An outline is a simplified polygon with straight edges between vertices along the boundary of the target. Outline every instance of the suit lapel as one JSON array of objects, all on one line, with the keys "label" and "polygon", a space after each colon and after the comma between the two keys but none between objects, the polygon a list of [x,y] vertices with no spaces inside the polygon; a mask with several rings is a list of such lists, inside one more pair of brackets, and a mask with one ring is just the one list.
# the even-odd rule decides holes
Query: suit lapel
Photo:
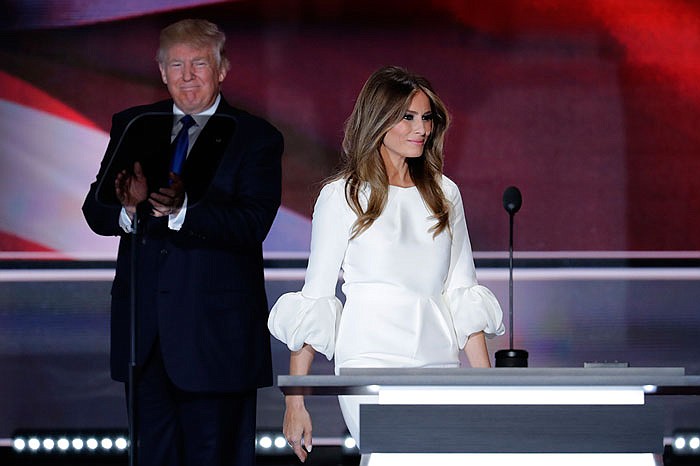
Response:
[{"label": "suit lapel", "polygon": [[[199,135],[184,165],[183,176],[189,201],[193,205],[202,198],[210,186],[236,128],[235,119],[227,114],[218,112],[211,116]],[[220,107],[226,104],[222,100]]]}]

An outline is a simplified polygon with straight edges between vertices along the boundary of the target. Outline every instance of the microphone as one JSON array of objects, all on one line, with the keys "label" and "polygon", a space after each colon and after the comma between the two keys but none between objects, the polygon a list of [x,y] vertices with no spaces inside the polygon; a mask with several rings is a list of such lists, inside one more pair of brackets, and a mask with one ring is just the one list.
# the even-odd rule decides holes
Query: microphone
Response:
[{"label": "microphone", "polygon": [[513,215],[519,211],[522,205],[522,198],[520,190],[514,186],[510,186],[504,191],[503,196],[503,205],[505,210],[511,215]]},{"label": "microphone", "polygon": [[504,208],[508,213],[510,218],[509,239],[509,350],[498,350],[495,355],[496,361],[496,367],[528,367],[528,352],[524,350],[513,349],[513,263],[513,234],[514,216],[520,209],[522,205],[522,198],[520,190],[514,186],[507,187],[503,194],[503,204]]}]

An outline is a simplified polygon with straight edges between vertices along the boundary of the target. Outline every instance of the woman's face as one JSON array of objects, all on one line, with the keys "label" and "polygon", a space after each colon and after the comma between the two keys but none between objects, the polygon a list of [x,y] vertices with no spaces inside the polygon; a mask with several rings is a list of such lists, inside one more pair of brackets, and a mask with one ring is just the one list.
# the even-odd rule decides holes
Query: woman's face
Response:
[{"label": "woman's face", "polygon": [[408,109],[399,123],[392,127],[385,135],[379,152],[385,157],[389,157],[393,159],[398,157],[405,158],[416,158],[422,155],[425,143],[432,130],[433,122],[433,117],[429,100],[425,92],[419,91],[414,96]]}]

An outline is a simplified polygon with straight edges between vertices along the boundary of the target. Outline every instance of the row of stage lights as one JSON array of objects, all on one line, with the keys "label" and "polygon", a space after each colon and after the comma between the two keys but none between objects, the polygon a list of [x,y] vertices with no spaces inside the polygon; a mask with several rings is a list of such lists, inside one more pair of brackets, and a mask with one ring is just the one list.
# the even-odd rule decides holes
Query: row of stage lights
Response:
[{"label": "row of stage lights", "polygon": [[[129,447],[128,437],[125,433],[115,434],[104,433],[99,435],[57,435],[33,433],[17,433],[12,440],[12,445],[15,452],[21,454],[126,454]],[[256,452],[262,455],[286,455],[293,454],[284,436],[280,433],[269,432],[257,434],[255,442]],[[343,438],[317,442],[316,445],[341,446],[345,454],[357,454],[356,443],[352,437],[347,436]]]},{"label": "row of stage lights", "polygon": [[89,436],[83,437],[71,436],[73,437],[63,436],[30,435],[28,436],[18,436],[13,439],[12,443],[14,451],[18,453],[42,453],[46,454],[57,453],[95,453],[118,454],[125,453],[129,446],[129,442],[125,436]]},{"label": "row of stage lights", "polygon": [[672,442],[672,447],[673,453],[677,456],[685,456],[696,455],[700,456],[700,431],[675,431]]},{"label": "row of stage lights", "polygon": [[[18,433],[12,440],[12,445],[15,452],[21,454],[125,454],[129,447],[128,435],[122,433],[113,434],[109,433],[90,435],[57,435],[33,433]],[[257,453],[263,455],[288,455],[293,453],[282,433],[268,432],[257,434],[255,444]],[[700,456],[700,431],[675,431],[671,440],[671,446],[674,456]],[[335,439],[318,442],[315,445],[341,446],[345,454],[357,454],[356,443],[352,437],[347,436],[341,439]]]},{"label": "row of stage lights", "polygon": [[[280,455],[293,454],[291,449],[288,445],[285,437],[280,433],[265,433],[259,434],[256,438],[256,450],[259,454],[268,455]],[[349,435],[341,439],[334,439],[326,440],[316,439],[313,445],[322,446],[341,446],[344,453],[349,454],[358,454],[356,441]]]}]

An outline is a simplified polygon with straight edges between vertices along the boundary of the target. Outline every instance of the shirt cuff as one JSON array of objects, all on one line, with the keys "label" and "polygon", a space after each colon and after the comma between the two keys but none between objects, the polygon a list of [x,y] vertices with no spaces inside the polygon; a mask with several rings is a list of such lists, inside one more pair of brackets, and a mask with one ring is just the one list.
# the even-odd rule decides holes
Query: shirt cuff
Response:
[{"label": "shirt cuff", "polygon": [[119,219],[119,224],[123,230],[127,233],[131,233],[133,231],[132,228],[132,220],[131,218],[124,207],[122,207]]},{"label": "shirt cuff", "polygon": [[185,193],[183,204],[178,213],[174,215],[175,214],[169,214],[168,224],[168,228],[172,230],[179,231],[184,223],[186,214],[187,202],[187,194]]}]

